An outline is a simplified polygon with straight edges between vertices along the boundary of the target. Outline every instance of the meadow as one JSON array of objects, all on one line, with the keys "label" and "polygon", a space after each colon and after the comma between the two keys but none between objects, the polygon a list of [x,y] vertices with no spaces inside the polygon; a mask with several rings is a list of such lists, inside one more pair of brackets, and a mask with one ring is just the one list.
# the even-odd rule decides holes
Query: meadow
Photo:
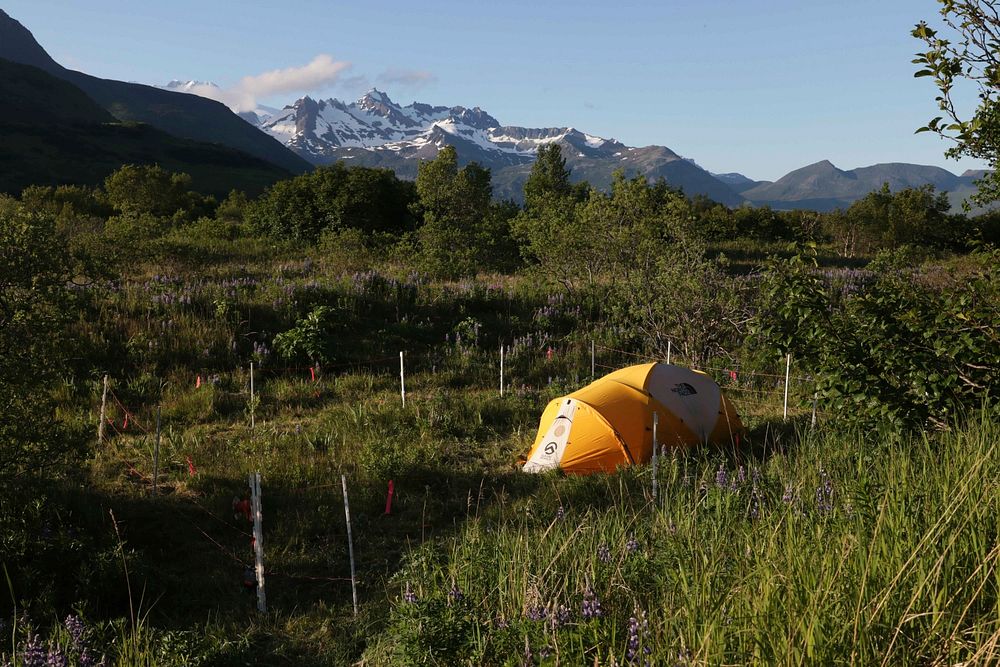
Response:
[{"label": "meadow", "polygon": [[[995,223],[958,218],[948,235],[929,223],[926,245],[904,243],[918,232],[871,217],[867,208],[825,215],[711,206],[641,178],[618,178],[610,194],[558,183],[535,190],[524,209],[489,201],[487,171],[480,212],[469,214],[465,171],[444,160],[410,186],[386,174],[337,167],[297,178],[251,201],[235,192],[221,203],[186,190],[191,181],[155,168],[123,167],[101,189],[31,189],[0,204],[0,316],[11,303],[16,318],[0,320],[0,405],[0,557],[3,572],[1,665],[446,665],[991,664],[1000,644],[997,413],[991,392],[1000,372],[997,253],[972,238]],[[655,498],[650,465],[585,477],[520,472],[545,403],[615,369],[668,358],[710,374],[734,402],[748,431],[737,447],[663,450]],[[247,480],[260,473],[266,612],[259,612]],[[397,208],[367,210],[369,187],[398,197]],[[342,219],[364,220],[372,229],[344,227]],[[428,187],[428,173],[456,190]],[[350,544],[343,487],[350,501]]]},{"label": "meadow", "polygon": [[[110,664],[879,664],[989,663],[1000,639],[997,590],[998,436],[995,418],[972,409],[962,427],[943,433],[843,426],[822,408],[812,424],[812,382],[793,367],[789,420],[782,419],[784,358],[748,367],[732,357],[701,362],[734,399],[751,433],[739,451],[665,451],[659,502],[653,503],[647,465],[586,478],[526,475],[517,471],[547,400],[589,382],[592,340],[597,374],[651,357],[616,347],[615,331],[588,316],[587,308],[522,277],[498,275],[438,282],[393,267],[346,273],[299,249],[241,242],[205,261],[214,244],[198,243],[190,260],[136,266],[119,280],[93,283],[85,289],[95,308],[73,326],[79,338],[105,351],[110,384],[105,438],[58,491],[60,515],[40,506],[34,516],[47,538],[33,563],[7,582],[19,607],[10,627],[10,654],[28,666],[24,642],[59,642],[81,665],[103,654]],[[270,349],[274,332],[286,329],[312,303],[336,304],[336,361],[293,365]],[[267,614],[256,612],[249,524],[231,505],[246,496],[248,474],[262,472]],[[95,436],[102,393],[102,376],[92,375],[83,386],[64,387],[63,416]],[[359,602],[354,612],[340,475],[348,479]],[[86,620],[86,660],[59,621],[67,612]],[[158,493],[152,494],[156,410],[161,414]],[[499,391],[499,342],[508,344],[505,393]],[[405,408],[400,398],[399,350],[407,366]],[[255,363],[255,399],[249,394],[249,359]],[[394,485],[391,513],[384,513],[389,479]]]}]

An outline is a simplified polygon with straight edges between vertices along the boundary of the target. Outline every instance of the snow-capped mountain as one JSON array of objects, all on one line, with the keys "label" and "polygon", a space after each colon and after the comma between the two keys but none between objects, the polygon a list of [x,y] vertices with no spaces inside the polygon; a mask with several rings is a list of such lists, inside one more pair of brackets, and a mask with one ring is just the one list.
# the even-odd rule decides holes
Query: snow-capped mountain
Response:
[{"label": "snow-capped mountain", "polygon": [[569,140],[587,154],[603,147],[622,146],[616,142],[578,132],[572,128],[551,128],[533,129],[505,126],[480,108],[432,106],[415,102],[406,106],[397,105],[383,92],[374,89],[350,105],[335,99],[317,101],[307,96],[268,118],[262,119],[259,127],[309,160],[320,164],[343,158],[342,148],[356,148],[391,152],[401,157],[433,157],[443,145],[458,144],[468,152],[486,153],[474,159],[491,163],[517,164],[532,161],[539,146],[556,141]]},{"label": "snow-capped mountain", "polygon": [[740,204],[742,198],[706,171],[662,145],[642,148],[628,147],[618,141],[591,135],[570,127],[530,128],[506,126],[481,108],[434,106],[417,102],[401,107],[385,93],[374,88],[356,102],[346,103],[336,99],[315,100],[307,96],[271,115],[256,113],[257,121],[245,114],[240,115],[315,165],[328,164],[344,159],[352,163],[393,168],[400,176],[413,177],[420,159],[431,159],[446,145],[456,146],[461,162],[475,161],[492,169],[497,195],[520,199],[523,182],[540,146],[558,142],[575,176],[601,187],[609,184],[613,170],[624,168],[628,174],[641,173],[653,178],[662,177],[691,195],[702,194],[727,204]]}]

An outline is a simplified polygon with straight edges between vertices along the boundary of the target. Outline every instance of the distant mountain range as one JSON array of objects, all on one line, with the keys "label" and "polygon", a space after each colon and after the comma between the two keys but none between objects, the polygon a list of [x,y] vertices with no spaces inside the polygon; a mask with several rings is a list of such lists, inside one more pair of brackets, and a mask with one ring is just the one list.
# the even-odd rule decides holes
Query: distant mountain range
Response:
[{"label": "distant mountain range", "polygon": [[[395,103],[385,92],[374,89],[355,102],[347,103],[336,99],[316,100],[306,96],[280,110],[260,109],[242,116],[313,164],[321,165],[338,161],[393,168],[400,176],[413,178],[419,159],[432,159],[445,144],[455,146],[463,162],[476,161],[492,170],[496,196],[519,200],[538,147],[552,143],[560,144],[574,178],[606,188],[615,169],[623,168],[629,175],[641,173],[651,178],[661,177],[690,195],[702,195],[731,206],[747,203],[782,209],[806,208],[826,211],[845,207],[888,182],[892,190],[931,184],[939,190],[950,191],[956,204],[976,191],[973,182],[982,173],[958,176],[941,168],[902,163],[881,164],[843,172],[826,160],[794,171],[775,182],[757,181],[738,173],[713,174],[664,146],[630,147],[615,140],[595,136],[570,127],[530,128],[504,125],[480,107],[434,106],[417,102],[404,106]],[[172,82],[169,86],[179,90],[192,87],[193,82]]]},{"label": "distant mountain range", "polygon": [[[628,147],[618,141],[591,135],[569,127],[531,128],[504,125],[481,108],[434,106],[415,102],[404,107],[396,103],[385,93],[374,89],[355,102],[346,103],[336,99],[316,100],[306,96],[272,114],[262,110],[242,116],[310,162],[319,166],[342,160],[350,164],[393,168],[401,177],[414,178],[419,160],[433,158],[444,145],[456,146],[461,163],[476,161],[492,170],[496,196],[518,200],[539,146],[559,143],[576,180],[587,180],[598,187],[608,187],[613,171],[622,167],[629,174],[641,173],[651,178],[661,177],[690,194],[703,194],[726,205],[738,205],[744,200],[722,181],[664,146]],[[179,90],[190,87],[187,82],[174,82],[173,88]]]}]

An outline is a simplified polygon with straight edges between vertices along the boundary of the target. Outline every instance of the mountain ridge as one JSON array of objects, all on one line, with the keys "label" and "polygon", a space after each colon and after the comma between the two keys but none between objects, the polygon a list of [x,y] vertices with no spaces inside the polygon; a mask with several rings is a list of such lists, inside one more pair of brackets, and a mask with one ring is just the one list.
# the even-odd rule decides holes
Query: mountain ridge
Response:
[{"label": "mountain ridge", "polygon": [[55,77],[69,82],[81,90],[120,121],[145,123],[177,137],[208,143],[220,144],[243,151],[293,173],[303,173],[311,167],[308,163],[271,138],[261,137],[258,131],[222,104],[203,97],[165,90],[155,87],[100,78],[65,68],[53,59],[37,41],[28,29],[0,8],[0,58],[17,63],[36,67]]}]

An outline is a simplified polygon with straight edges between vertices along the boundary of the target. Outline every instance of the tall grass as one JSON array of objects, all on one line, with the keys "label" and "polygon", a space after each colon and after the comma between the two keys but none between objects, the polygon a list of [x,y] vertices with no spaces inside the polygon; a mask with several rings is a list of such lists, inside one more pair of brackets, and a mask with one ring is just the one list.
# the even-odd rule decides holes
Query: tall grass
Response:
[{"label": "tall grass", "polygon": [[[533,494],[469,519],[455,536],[412,550],[396,578],[391,624],[367,654],[372,664],[506,664],[510,656],[530,653],[562,664],[629,663],[629,625],[649,624],[631,638],[640,645],[631,661],[658,664],[979,664],[993,660],[1000,635],[998,596],[998,429],[985,419],[953,434],[907,438],[883,433],[805,434],[798,447],[764,461],[670,460],[661,507],[649,503],[645,470],[631,470],[614,476],[579,479],[550,478]],[[601,601],[602,615],[588,619],[582,615],[586,596]]]}]

